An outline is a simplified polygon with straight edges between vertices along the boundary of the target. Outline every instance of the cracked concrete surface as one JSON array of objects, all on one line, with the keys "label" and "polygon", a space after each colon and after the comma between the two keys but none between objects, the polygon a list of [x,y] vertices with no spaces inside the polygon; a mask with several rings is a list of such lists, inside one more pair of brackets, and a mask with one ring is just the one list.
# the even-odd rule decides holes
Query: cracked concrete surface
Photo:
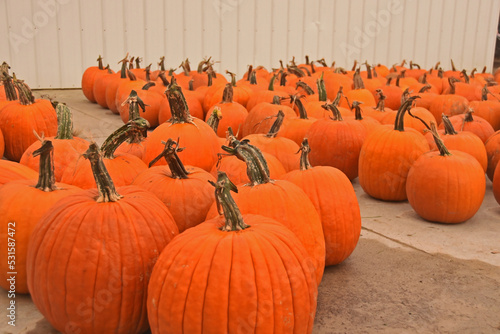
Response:
[{"label": "cracked concrete surface", "polygon": [[[353,184],[360,204],[363,228],[358,246],[353,253],[344,263],[326,269],[323,280],[319,288],[317,312],[314,329],[314,334],[347,333],[500,333],[500,207],[495,201],[492,194],[491,181],[487,181],[486,195],[480,210],[473,218],[463,224],[449,225],[430,223],[419,218],[407,202],[395,203],[377,201],[365,195],[356,179]],[[73,111],[75,127],[80,136],[94,139],[100,144],[111,131],[123,124],[120,118],[109,111],[87,101],[79,90],[36,91],[36,95],[45,94],[69,105]],[[17,295],[16,299],[17,311],[16,327],[8,326],[5,315],[0,325],[0,333],[56,333],[34,306],[28,296]],[[6,293],[0,293],[0,308],[5,310],[8,300]]]}]

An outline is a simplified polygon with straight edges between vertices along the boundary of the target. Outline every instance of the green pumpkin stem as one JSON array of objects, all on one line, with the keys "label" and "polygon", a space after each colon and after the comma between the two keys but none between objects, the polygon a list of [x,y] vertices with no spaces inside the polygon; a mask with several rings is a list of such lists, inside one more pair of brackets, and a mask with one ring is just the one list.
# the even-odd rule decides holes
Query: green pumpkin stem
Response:
[{"label": "green pumpkin stem", "polygon": [[245,162],[247,166],[247,174],[252,185],[264,184],[270,182],[269,169],[266,161],[263,156],[261,151],[256,147],[250,144],[248,140],[239,141],[235,136],[228,136],[229,144],[230,146],[223,145],[222,149],[232,155]]},{"label": "green pumpkin stem", "polygon": [[410,109],[412,105],[414,100],[420,96],[412,96],[407,99],[399,108],[396,116],[394,130],[403,131],[404,131],[404,116],[406,112],[406,111]]},{"label": "green pumpkin stem", "polygon": [[446,136],[447,135],[455,135],[459,134],[457,133],[448,117],[443,113],[442,116],[442,120],[444,127]]},{"label": "green pumpkin stem", "polygon": [[220,121],[221,118],[222,120],[222,115],[220,107],[216,106],[212,109],[212,110],[211,114],[206,122],[214,131],[217,135],[218,128]]},{"label": "green pumpkin stem", "polygon": [[166,95],[168,99],[170,105],[172,117],[169,121],[173,124],[182,123],[189,123],[194,125],[193,118],[190,114],[188,106],[182,91],[181,87],[177,85],[174,78],[172,78],[171,82],[166,91]]},{"label": "green pumpkin stem", "polygon": [[209,181],[215,188],[215,194],[218,212],[224,215],[225,221],[225,225],[220,228],[223,231],[240,231],[250,227],[244,221],[241,213],[230,193],[232,191],[237,193],[238,191],[237,187],[230,181],[225,172],[219,170],[218,175],[217,182]]},{"label": "green pumpkin stem", "polygon": [[104,158],[110,159],[114,158],[114,153],[117,148],[124,142],[128,140],[134,136],[139,135],[146,136],[146,134],[149,124],[147,120],[139,117],[139,118],[129,120],[128,122],[113,132],[104,142],[101,148],[102,153]]},{"label": "green pumpkin stem", "polygon": [[304,138],[301,145],[300,150],[301,153],[300,158],[300,170],[302,171],[307,170],[312,168],[312,166],[310,163],[309,158],[309,154],[311,150],[307,138]]},{"label": "green pumpkin stem", "polygon": [[281,110],[279,110],[275,120],[271,127],[266,135],[266,137],[271,138],[275,138],[279,131],[283,123],[283,121],[285,116],[283,111]]},{"label": "green pumpkin stem", "polygon": [[53,154],[54,148],[51,140],[42,140],[41,147],[33,152],[33,157],[40,156],[39,169],[39,174],[38,181],[35,187],[40,190],[46,192],[50,192],[58,189],[55,184],[54,167]]},{"label": "green pumpkin stem", "polygon": [[177,153],[182,151],[185,149],[179,147],[177,142],[170,138],[165,142],[161,141],[165,146],[163,151],[154,159],[149,163],[149,167],[151,167],[159,160],[163,157],[166,161],[169,167],[171,173],[170,177],[177,179],[188,179],[189,172],[185,168]]},{"label": "green pumpkin stem", "polygon": [[324,73],[324,71],[321,75],[321,76],[317,81],[317,86],[319,98],[319,101],[326,102],[327,100],[327,94],[325,85],[323,77]]},{"label": "green pumpkin stem", "polygon": [[73,128],[72,115],[71,111],[68,106],[63,103],[57,103],[56,107],[56,111],[58,123],[58,127],[57,132],[55,139],[69,139],[67,140],[73,139]]},{"label": "green pumpkin stem", "polygon": [[123,196],[118,193],[110,176],[104,164],[101,152],[95,142],[92,142],[89,146],[88,150],[82,156],[90,161],[91,167],[98,191],[99,194],[96,200],[97,203],[104,202],[115,202],[121,199]]},{"label": "green pumpkin stem", "polygon": [[274,83],[276,79],[276,75],[274,74],[271,79],[269,83],[268,90],[270,91],[274,91]]}]

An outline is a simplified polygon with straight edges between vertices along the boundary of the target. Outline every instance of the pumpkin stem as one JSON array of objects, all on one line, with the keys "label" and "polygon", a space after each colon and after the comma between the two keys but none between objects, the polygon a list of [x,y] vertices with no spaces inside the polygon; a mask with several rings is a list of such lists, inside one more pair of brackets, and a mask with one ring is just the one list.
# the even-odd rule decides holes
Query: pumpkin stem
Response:
[{"label": "pumpkin stem", "polygon": [[178,144],[179,140],[177,142],[169,138],[167,142],[161,141],[165,146],[162,152],[154,159],[149,163],[149,167],[151,167],[159,160],[163,157],[166,161],[168,165],[171,172],[170,178],[181,179],[188,179],[189,172],[185,168],[177,153],[183,151],[185,148],[180,148]]},{"label": "pumpkin stem", "polygon": [[409,88],[406,88],[403,92],[401,98],[401,104],[402,104],[411,96]]},{"label": "pumpkin stem", "polygon": [[465,114],[464,119],[464,123],[469,122],[473,122],[474,120],[472,114],[474,112],[472,108],[469,108],[467,112]]},{"label": "pumpkin stem", "polygon": [[186,60],[181,63],[180,66],[183,70],[185,76],[189,76],[190,74],[191,69],[190,68],[190,63],[187,57]]},{"label": "pumpkin stem", "polygon": [[352,67],[351,71],[356,71],[357,66],[358,64],[357,60],[354,60],[354,63]]},{"label": "pumpkin stem", "polygon": [[92,142],[89,146],[88,150],[82,156],[90,161],[91,167],[93,174],[97,187],[99,194],[96,200],[97,203],[104,202],[115,202],[121,199],[123,196],[118,193],[110,176],[104,164],[101,153],[96,143]]},{"label": "pumpkin stem", "polygon": [[168,87],[170,83],[166,77],[165,72],[166,71],[160,71],[160,74],[159,72],[158,76],[162,82],[165,87]]},{"label": "pumpkin stem", "polygon": [[363,103],[358,101],[353,101],[352,104],[352,109],[354,109],[355,113],[355,120],[363,120],[362,113],[360,105]]},{"label": "pumpkin stem", "polygon": [[438,131],[437,133],[437,128],[435,122],[431,121],[430,128],[430,130],[433,136],[438,149],[440,153],[440,156],[450,156],[451,154],[447,148],[446,147],[443,141],[440,137]]},{"label": "pumpkin stem", "polygon": [[29,86],[22,80],[15,79],[15,73],[14,76],[14,85],[17,89],[19,93],[19,102],[23,105],[30,105],[34,103],[35,99]]},{"label": "pumpkin stem", "polygon": [[146,133],[149,126],[149,122],[145,119],[140,117],[138,118],[129,120],[128,122],[113,132],[104,142],[101,148],[102,153],[104,158],[110,159],[114,158],[114,152],[121,144],[135,135],[139,135],[146,136]]},{"label": "pumpkin stem", "polygon": [[250,75],[250,84],[253,85],[257,85],[257,79],[256,72],[257,71],[253,70]]},{"label": "pumpkin stem", "polygon": [[353,78],[354,89],[365,89],[364,83],[362,78],[361,77],[359,67],[355,72]]},{"label": "pumpkin stem", "polygon": [[100,54],[97,59],[98,63],[98,68],[99,70],[103,70],[104,69],[103,64],[103,59]]},{"label": "pumpkin stem", "polygon": [[373,78],[372,73],[371,67],[366,60],[364,64],[366,66],[367,76],[368,79],[372,79]]},{"label": "pumpkin stem", "polygon": [[131,57],[128,63],[128,67],[129,65],[128,69],[131,70],[129,69],[134,69],[134,61],[135,57]]},{"label": "pumpkin stem", "polygon": [[442,120],[444,127],[446,136],[447,135],[456,135],[458,134],[454,128],[448,117],[443,113],[442,116]]},{"label": "pumpkin stem", "polygon": [[127,53],[125,57],[117,63],[119,63],[123,64],[121,66],[120,77],[123,79],[127,78],[127,63],[129,62],[128,57],[129,53]]},{"label": "pumpkin stem", "polygon": [[307,138],[304,138],[302,142],[301,146],[299,150],[301,152],[300,159],[300,170],[302,171],[311,169],[313,167],[310,163],[309,158],[309,154],[311,150]]},{"label": "pumpkin stem", "polygon": [[283,111],[279,109],[276,120],[275,120],[270,129],[266,135],[266,137],[271,138],[275,138],[281,127],[285,116]]},{"label": "pumpkin stem", "polygon": [[246,80],[249,81],[250,81],[250,79],[253,69],[253,65],[249,65],[248,68],[247,74],[246,76]]},{"label": "pumpkin stem", "polygon": [[58,127],[57,132],[55,139],[73,139],[73,130],[72,115],[71,111],[68,106],[63,103],[57,103],[56,107],[56,111],[58,123]]},{"label": "pumpkin stem", "polygon": [[217,182],[209,181],[215,188],[215,194],[218,213],[224,215],[225,221],[225,225],[220,228],[223,231],[241,231],[251,226],[244,223],[243,217],[240,211],[231,195],[231,191],[238,193],[236,185],[229,180],[226,173],[222,171],[218,171],[218,177]]},{"label": "pumpkin stem", "polygon": [[188,106],[182,91],[181,87],[177,85],[174,78],[172,78],[171,82],[166,91],[166,95],[168,99],[170,105],[172,116],[169,121],[173,124],[182,123],[189,123],[195,125],[192,116],[190,115]]},{"label": "pumpkin stem", "polygon": [[3,74],[3,79],[2,79],[6,96],[7,101],[13,101],[18,99],[18,98],[15,86],[13,82],[13,78],[7,73],[9,72],[4,71]]},{"label": "pumpkin stem", "polygon": [[234,92],[233,88],[235,85],[234,86],[230,83],[227,83],[224,89],[221,103],[233,103],[233,96]]},{"label": "pumpkin stem", "polygon": [[313,89],[306,83],[302,81],[298,80],[296,84],[296,89],[300,88],[299,87],[303,89],[307,95],[313,95],[314,93]]},{"label": "pumpkin stem", "polygon": [[236,87],[236,74],[231,72],[227,70],[226,69],[226,73],[230,75],[231,79],[231,83],[230,84],[234,87]]},{"label": "pumpkin stem", "polygon": [[429,84],[425,84],[419,91],[419,93],[424,93],[431,89],[433,87]]},{"label": "pumpkin stem", "polygon": [[160,71],[165,71],[165,63],[164,65],[165,57],[163,56],[161,57],[160,58],[160,62],[157,63],[158,66]]},{"label": "pumpkin stem", "polygon": [[[319,98],[319,101],[326,102],[327,100],[327,94],[325,85],[323,77],[324,73],[324,71],[321,75],[321,76],[317,81],[317,86]],[[340,87],[339,91],[341,95],[342,93],[342,87]],[[339,99],[337,103],[341,102],[340,101],[340,96]],[[338,93],[337,96],[338,97],[339,96]]]},{"label": "pumpkin stem", "polygon": [[132,71],[128,70],[127,71],[127,75],[130,81],[137,81],[137,77],[136,76]]},{"label": "pumpkin stem", "polygon": [[306,110],[300,98],[300,96],[296,95],[291,95],[290,97],[293,102],[293,104],[297,106],[299,117],[301,119],[308,119],[307,111]]},{"label": "pumpkin stem", "polygon": [[276,74],[274,74],[271,79],[269,83],[268,90],[273,91],[274,91],[274,83],[276,79]]},{"label": "pumpkin stem", "polygon": [[457,70],[454,63],[452,59],[450,59],[451,64],[452,68],[452,71],[457,71]]},{"label": "pumpkin stem", "polygon": [[[142,100],[137,94],[138,93],[134,90],[133,89],[127,98],[122,104],[123,107],[125,104],[129,104],[129,120],[134,120],[140,118],[140,114],[139,107],[145,112],[145,106],[146,106]],[[155,84],[153,83],[147,83],[142,89],[148,88],[152,85],[149,84]]]},{"label": "pumpkin stem", "polygon": [[470,79],[468,75],[467,74],[465,69],[464,68],[461,72],[461,74],[464,78],[465,83],[469,84],[470,83]]},{"label": "pumpkin stem", "polygon": [[216,106],[212,111],[212,112],[207,121],[206,120],[207,125],[208,125],[213,129],[215,133],[217,133],[220,120],[221,118],[222,120],[222,115],[220,107]]},{"label": "pumpkin stem", "polygon": [[325,103],[322,107],[327,110],[329,110],[331,111],[333,116],[329,118],[335,121],[343,121],[342,115],[337,107],[338,106],[333,103],[329,104]]},{"label": "pumpkin stem", "polygon": [[50,192],[58,189],[55,184],[55,182],[53,156],[54,147],[53,146],[52,141],[42,139],[41,147],[33,152],[33,157],[40,156],[39,170],[39,174],[38,181],[35,187],[40,190],[46,192]]},{"label": "pumpkin stem", "polygon": [[234,136],[228,136],[229,144],[230,146],[223,145],[222,149],[232,155],[245,162],[247,166],[247,174],[252,185],[264,184],[270,182],[269,170],[267,163],[260,150],[256,147],[250,144],[249,145],[249,140],[244,140],[240,141]]},{"label": "pumpkin stem", "polygon": [[406,112],[406,111],[410,109],[415,99],[419,98],[419,96],[412,96],[402,103],[398,111],[396,116],[394,130],[403,131],[404,131],[404,116]]},{"label": "pumpkin stem", "polygon": [[328,64],[327,64],[325,59],[323,58],[319,59],[315,61],[320,64],[324,67],[328,67]]},{"label": "pumpkin stem", "polygon": [[151,69],[152,63],[150,64],[144,69],[145,73],[145,77],[147,82],[150,82],[151,80]]},{"label": "pumpkin stem", "polygon": [[385,101],[386,97],[381,89],[377,89],[376,91],[378,99],[379,99],[375,108],[375,110],[378,110],[382,112],[385,112]]},{"label": "pumpkin stem", "polygon": [[[333,105],[338,106],[342,97],[343,95],[344,97],[343,90],[343,86],[340,86],[338,91],[336,97],[332,103]],[[347,100],[347,97],[346,98]],[[326,103],[326,100],[325,101]]]},{"label": "pumpkin stem", "polygon": [[138,69],[142,68],[140,66],[141,61],[142,63],[142,58],[138,57],[136,57],[135,60],[136,67],[134,68]]},{"label": "pumpkin stem", "polygon": [[457,82],[459,82],[459,80],[453,77],[449,77],[448,80],[450,86],[450,90],[449,94],[455,94],[456,89],[455,84]]}]

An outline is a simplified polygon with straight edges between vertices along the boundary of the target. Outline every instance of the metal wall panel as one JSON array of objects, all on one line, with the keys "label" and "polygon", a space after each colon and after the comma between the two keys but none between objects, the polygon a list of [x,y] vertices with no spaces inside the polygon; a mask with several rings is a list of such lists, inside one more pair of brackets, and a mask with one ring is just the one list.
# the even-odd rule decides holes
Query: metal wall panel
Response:
[{"label": "metal wall panel", "polygon": [[210,56],[216,61],[216,71],[231,70],[241,77],[249,64],[277,68],[281,59],[285,64],[293,58],[300,63],[306,54],[312,59],[324,58],[329,63],[335,61],[337,66],[351,68],[354,60],[391,65],[405,60],[412,60],[428,69],[439,61],[448,69],[452,58],[457,67],[469,70],[486,66],[492,70],[500,5],[500,0],[244,0],[25,0],[1,0],[0,5],[0,61],[7,61],[17,76],[24,79],[34,88],[74,88],[80,86],[81,76],[86,67],[94,65],[99,53],[116,71],[119,67],[118,62],[126,53],[143,58],[143,66],[150,64],[156,69],[159,58],[165,55],[167,68],[177,68],[184,59],[189,58],[194,69],[199,61]]}]

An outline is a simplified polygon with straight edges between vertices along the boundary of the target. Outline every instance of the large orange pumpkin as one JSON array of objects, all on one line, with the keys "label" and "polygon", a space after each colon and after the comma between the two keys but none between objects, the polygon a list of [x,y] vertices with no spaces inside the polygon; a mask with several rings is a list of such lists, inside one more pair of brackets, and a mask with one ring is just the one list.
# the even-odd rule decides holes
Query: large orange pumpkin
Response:
[{"label": "large orange pumpkin", "polygon": [[[98,189],[84,190],[60,200],[41,218],[34,231],[28,249],[27,271],[29,292],[36,307],[57,330],[66,333],[76,332],[89,333],[144,333],[148,328],[146,305],[147,299],[147,288],[153,268],[163,248],[178,234],[178,230],[169,211],[155,195],[135,186],[127,186],[116,189],[101,159],[101,155],[96,145],[92,143],[85,155],[91,162]],[[64,292],[54,293],[56,287],[64,287]]]},{"label": "large orange pumpkin", "polygon": [[88,100],[92,102],[96,102],[94,94],[94,84],[96,79],[102,75],[108,73],[108,69],[103,66],[102,58],[99,54],[98,60],[98,66],[92,66],[87,68],[84,72],[82,76],[81,84],[83,93]]},{"label": "large orange pumpkin", "polygon": [[485,193],[485,183],[484,170],[474,157],[462,151],[448,150],[437,133],[435,124],[431,123],[438,150],[425,153],[416,160],[409,170],[406,185],[406,190],[409,203],[419,216],[429,221],[443,223],[459,223],[468,220],[480,209]]},{"label": "large orange pumpkin", "polygon": [[359,205],[352,184],[342,171],[338,169],[327,166],[319,166],[313,167],[309,162],[308,156],[310,151],[307,139],[304,139],[301,147],[300,170],[296,170],[283,175],[282,179],[287,180],[297,185],[304,191],[311,200],[316,209],[320,215],[324,233],[326,250],[325,265],[328,266],[338,264],[344,261],[354,250],[358,242],[361,230],[361,218]]},{"label": "large orange pumpkin", "polygon": [[406,112],[411,106],[415,97],[410,97],[399,108],[397,117],[394,126],[389,125],[385,125],[378,128],[369,135],[364,142],[359,157],[359,182],[364,191],[369,195],[377,199],[388,201],[402,201],[407,199],[406,192],[406,179],[410,168],[415,160],[421,155],[429,150],[429,146],[424,136],[415,129],[404,127],[404,116]]},{"label": "large orange pumpkin", "polygon": [[38,173],[34,171],[34,170],[19,163],[3,159],[0,159],[0,186],[11,181],[21,179],[35,179],[38,177]]},{"label": "large orange pumpkin", "polygon": [[216,198],[224,216],[219,215],[179,235],[162,252],[153,271],[148,290],[148,316],[153,334],[210,333],[220,332],[237,333],[312,333],[316,306],[317,290],[313,266],[307,260],[308,254],[294,234],[272,218],[240,212],[229,192],[238,190],[226,177],[219,177],[216,186]]},{"label": "large orange pumpkin", "polygon": [[487,171],[487,175],[490,180],[493,180],[493,176],[497,165],[500,160],[500,130],[499,130],[489,137],[485,144],[485,148],[487,153],[488,163]]},{"label": "large orange pumpkin", "polygon": [[27,251],[32,232],[41,217],[59,200],[81,190],[77,187],[55,182],[53,170],[53,153],[54,149],[50,140],[44,140],[40,148],[33,153],[40,156],[41,161],[38,179],[20,180],[8,182],[0,188],[0,246],[3,250],[0,257],[0,284],[4,289],[9,290],[10,282],[6,279],[10,277],[9,272],[15,272],[15,292],[22,294],[28,293],[27,277],[26,270]]},{"label": "large orange pumpkin", "polygon": [[[239,193],[235,195],[235,200],[242,213],[260,214],[275,219],[293,231],[305,247],[309,255],[308,260],[314,264],[317,283],[321,281],[324,269],[325,257],[325,245],[320,218],[314,206],[307,196],[299,187],[288,181],[282,180],[271,180],[265,159],[257,148],[245,141],[238,141],[234,136],[229,141],[230,147],[222,146],[229,153],[235,155],[247,163],[247,173],[251,182],[239,188]],[[215,202],[207,215],[207,219],[217,215]]]}]

